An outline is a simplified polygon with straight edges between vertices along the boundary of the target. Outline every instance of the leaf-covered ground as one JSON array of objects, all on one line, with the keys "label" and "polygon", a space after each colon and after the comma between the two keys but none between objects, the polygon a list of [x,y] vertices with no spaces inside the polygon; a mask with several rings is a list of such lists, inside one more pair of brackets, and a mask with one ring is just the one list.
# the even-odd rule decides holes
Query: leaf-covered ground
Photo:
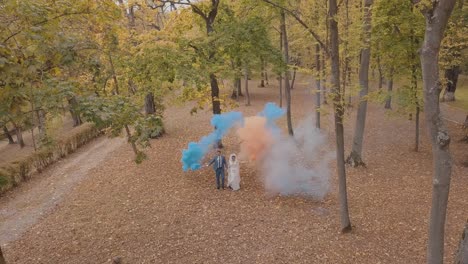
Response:
[{"label": "leaf-covered ground", "polygon": [[[123,145],[106,158],[72,189],[53,211],[43,217],[16,241],[3,246],[8,263],[109,263],[114,257],[120,257],[124,263],[403,263],[424,263],[431,193],[432,158],[430,146],[423,125],[420,153],[412,152],[414,128],[413,122],[400,117],[387,116],[382,106],[370,105],[366,127],[364,156],[368,168],[348,169],[349,202],[353,233],[340,235],[339,207],[337,195],[336,173],[332,174],[332,190],[324,201],[315,201],[299,197],[272,197],[265,194],[261,180],[254,168],[245,164],[241,168],[241,190],[237,192],[216,190],[213,172],[210,168],[199,171],[183,173],[180,162],[181,152],[189,141],[194,141],[210,131],[209,121],[211,114],[207,111],[190,117],[188,106],[170,108],[165,114],[168,133],[163,138],[152,141],[152,148],[148,150],[148,160],[139,166],[133,163],[132,151],[128,145]],[[456,141],[462,134],[459,127],[450,124],[453,139],[452,152],[455,158],[446,229],[446,261],[451,263],[464,224],[468,215],[468,168],[461,166],[468,158],[468,145]],[[313,111],[313,100],[305,79],[299,79],[293,92],[293,112],[295,125],[307,113]],[[239,108],[246,116],[256,114],[267,101],[277,101],[277,87],[272,85],[267,88],[252,88],[252,106]],[[345,129],[348,154],[354,125],[354,113],[346,117]],[[329,136],[331,148],[334,140],[332,115],[323,117],[323,129]],[[231,134],[225,141],[226,153],[238,150],[236,138]],[[0,202],[8,202],[16,196],[14,192],[2,198]],[[32,181],[40,181],[42,177],[37,177]],[[257,86],[253,80],[250,86]]]}]

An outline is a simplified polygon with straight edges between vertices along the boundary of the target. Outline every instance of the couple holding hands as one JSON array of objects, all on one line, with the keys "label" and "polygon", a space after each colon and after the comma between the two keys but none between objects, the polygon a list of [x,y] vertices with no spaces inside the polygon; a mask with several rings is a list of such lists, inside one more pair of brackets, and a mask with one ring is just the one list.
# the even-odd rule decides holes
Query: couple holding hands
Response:
[{"label": "couple holding hands", "polygon": [[228,183],[227,187],[229,187],[235,191],[240,189],[240,185],[239,162],[237,158],[236,154],[231,154],[228,163],[227,163],[225,158],[222,154],[220,149],[217,150],[217,155],[212,159],[210,163],[205,165],[207,167],[212,165],[215,172],[216,176],[217,189],[224,188],[225,169],[229,170],[228,171]]}]

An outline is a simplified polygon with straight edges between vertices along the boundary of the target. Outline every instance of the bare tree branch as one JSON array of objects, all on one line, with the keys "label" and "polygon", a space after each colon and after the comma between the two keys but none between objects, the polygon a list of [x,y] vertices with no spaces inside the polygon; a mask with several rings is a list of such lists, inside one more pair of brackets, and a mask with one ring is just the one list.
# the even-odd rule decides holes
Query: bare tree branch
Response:
[{"label": "bare tree branch", "polygon": [[296,21],[302,25],[314,38],[319,44],[326,52],[328,55],[329,51],[328,48],[316,33],[299,17],[292,11],[280,5],[269,0],[261,0],[273,6],[285,11],[287,13],[294,17]]},{"label": "bare tree branch", "polygon": [[[152,0],[152,5],[148,3],[148,6],[153,9],[162,8],[168,4],[172,6],[179,5],[191,6],[193,12],[201,16],[204,20],[208,20],[209,15],[205,14],[198,6],[194,4],[189,0],[184,0],[186,1],[180,0],[160,0],[160,5],[156,5]],[[211,0],[214,2],[212,3],[217,2],[216,6],[216,8],[219,3],[219,0]]]}]

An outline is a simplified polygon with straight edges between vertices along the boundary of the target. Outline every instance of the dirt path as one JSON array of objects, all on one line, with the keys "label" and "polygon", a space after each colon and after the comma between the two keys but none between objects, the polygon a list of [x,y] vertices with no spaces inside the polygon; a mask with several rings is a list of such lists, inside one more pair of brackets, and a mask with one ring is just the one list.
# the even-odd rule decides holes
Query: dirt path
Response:
[{"label": "dirt path", "polygon": [[105,159],[108,154],[112,152],[123,144],[124,140],[119,138],[115,139],[99,138],[53,166],[41,174],[8,193],[6,197],[2,198],[0,206],[0,242],[4,245],[16,240],[25,231],[40,220],[40,218],[50,213],[61,201],[65,195],[72,191],[73,187],[88,175],[89,171],[98,166],[101,161]]}]

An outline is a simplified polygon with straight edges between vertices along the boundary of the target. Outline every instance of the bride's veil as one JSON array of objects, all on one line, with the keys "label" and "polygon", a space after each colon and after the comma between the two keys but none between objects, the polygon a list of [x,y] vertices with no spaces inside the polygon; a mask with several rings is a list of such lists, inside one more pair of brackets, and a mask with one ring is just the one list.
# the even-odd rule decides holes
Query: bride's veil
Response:
[{"label": "bride's veil", "polygon": [[[229,163],[231,166],[239,164],[238,163],[238,159],[236,154],[231,154],[229,158]],[[232,157],[236,157],[235,161],[234,162],[232,161]]]}]

